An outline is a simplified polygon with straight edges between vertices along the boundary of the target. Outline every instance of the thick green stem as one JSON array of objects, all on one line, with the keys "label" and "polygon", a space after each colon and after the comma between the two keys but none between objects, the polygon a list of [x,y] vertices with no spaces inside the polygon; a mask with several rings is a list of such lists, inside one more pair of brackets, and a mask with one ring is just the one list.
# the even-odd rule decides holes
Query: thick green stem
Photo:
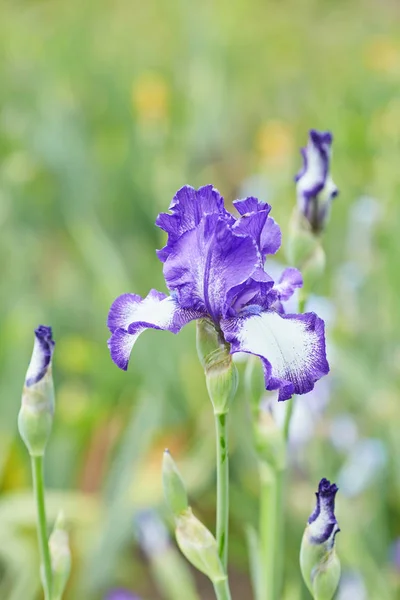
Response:
[{"label": "thick green stem", "polygon": [[231,600],[231,596],[228,583],[228,580],[229,579],[225,578],[214,582],[214,588],[216,596],[218,600]]},{"label": "thick green stem", "polygon": [[227,574],[228,553],[229,517],[229,480],[228,429],[227,425],[228,417],[228,413],[222,414],[215,414],[216,438],[217,479],[217,504],[216,527],[216,537],[220,559]]},{"label": "thick green stem", "polygon": [[231,596],[228,582],[228,578],[227,577],[218,581],[214,582],[214,588],[216,596],[218,600],[231,600]]},{"label": "thick green stem", "polygon": [[45,596],[45,600],[51,600],[52,574],[51,561],[48,542],[46,513],[45,508],[45,492],[44,485],[43,456],[32,456],[31,460],[33,483],[34,492],[37,509],[37,526],[38,538],[41,562],[42,580]]}]

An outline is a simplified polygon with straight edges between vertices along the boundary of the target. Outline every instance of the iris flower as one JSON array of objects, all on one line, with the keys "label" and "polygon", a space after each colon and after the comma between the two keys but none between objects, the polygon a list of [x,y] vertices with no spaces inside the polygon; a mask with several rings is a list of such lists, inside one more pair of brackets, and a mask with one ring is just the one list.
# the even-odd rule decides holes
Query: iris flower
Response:
[{"label": "iris flower", "polygon": [[159,214],[156,224],[168,234],[166,246],[157,252],[163,267],[164,277],[170,296],[152,289],[145,298],[131,293],[122,294],[112,304],[108,318],[108,326],[112,335],[108,342],[112,359],[123,370],[127,369],[132,349],[140,334],[147,328],[166,330],[177,333],[189,322],[196,319],[209,319],[232,353],[243,352],[260,356],[264,369],[266,390],[279,390],[279,400],[289,399],[294,393],[301,394],[309,392],[317,381],[329,371],[325,349],[324,323],[315,313],[285,314],[283,304],[302,283],[301,274],[294,268],[286,269],[276,284],[264,269],[266,257],[277,252],[281,243],[281,229],[269,215],[271,207],[252,196],[233,203],[240,216],[235,217],[225,209],[222,196],[211,184],[197,189],[185,185],[176,193],[169,207],[170,212]]},{"label": "iris flower", "polygon": [[328,218],[331,204],[333,199],[339,194],[338,189],[334,183],[330,173],[331,147],[334,138],[330,132],[321,132],[311,129],[309,133],[309,138],[307,146],[301,149],[303,160],[303,166],[300,172],[296,175],[295,180],[297,184],[297,201],[299,210],[309,223],[313,232],[317,233],[322,230]]}]

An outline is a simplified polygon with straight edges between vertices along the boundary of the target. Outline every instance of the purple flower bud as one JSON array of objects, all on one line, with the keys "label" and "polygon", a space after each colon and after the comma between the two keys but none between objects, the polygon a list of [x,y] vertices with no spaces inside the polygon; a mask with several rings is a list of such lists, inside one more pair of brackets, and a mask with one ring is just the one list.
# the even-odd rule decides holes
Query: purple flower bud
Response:
[{"label": "purple flower bud", "polygon": [[321,544],[329,541],[329,545],[333,545],[335,536],[340,530],[334,513],[335,505],[335,498],[338,488],[334,483],[331,484],[327,479],[323,478],[320,482],[316,494],[317,500],[315,509],[308,519],[308,527],[309,541],[314,544]]},{"label": "purple flower bud", "polygon": [[295,180],[297,184],[297,195],[298,209],[308,222],[313,232],[316,233],[322,231],[329,215],[330,206],[332,201],[338,194],[338,189],[334,183],[330,174],[331,145],[334,138],[330,132],[318,132],[317,130],[311,129],[309,133],[309,138],[307,146],[301,149],[303,160],[303,166],[300,172],[296,175]]},{"label": "purple flower bud", "polygon": [[52,337],[52,328],[41,324],[35,331],[35,338],[33,352],[26,376],[25,385],[29,387],[39,382],[45,375],[51,363],[55,343]]}]

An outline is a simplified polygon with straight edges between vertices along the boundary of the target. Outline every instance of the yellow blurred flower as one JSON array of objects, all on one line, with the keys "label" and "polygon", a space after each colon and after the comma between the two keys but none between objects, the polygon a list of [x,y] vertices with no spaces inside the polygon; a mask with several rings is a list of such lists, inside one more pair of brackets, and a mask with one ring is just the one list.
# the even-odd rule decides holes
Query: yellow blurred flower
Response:
[{"label": "yellow blurred flower", "polygon": [[256,149],[262,161],[271,166],[281,166],[287,163],[291,158],[294,146],[294,142],[291,128],[284,122],[277,120],[272,120],[261,125],[256,138]]},{"label": "yellow blurred flower", "polygon": [[165,79],[159,74],[152,72],[146,72],[141,75],[134,83],[132,87],[132,103],[134,111],[137,113],[139,120],[144,122],[149,121],[153,121],[166,120],[168,112],[169,91]]},{"label": "yellow blurred flower", "polygon": [[366,45],[365,52],[365,61],[366,65],[370,70],[389,75],[398,75],[400,71],[400,46],[398,42],[388,37],[378,37],[380,38],[375,38]]}]

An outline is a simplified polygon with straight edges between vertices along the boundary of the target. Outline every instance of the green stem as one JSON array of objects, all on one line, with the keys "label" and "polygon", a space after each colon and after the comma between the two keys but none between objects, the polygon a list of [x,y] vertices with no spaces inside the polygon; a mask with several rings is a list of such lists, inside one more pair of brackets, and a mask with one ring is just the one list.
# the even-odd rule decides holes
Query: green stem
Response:
[{"label": "green stem", "polygon": [[214,588],[216,596],[218,600],[231,600],[231,596],[229,588],[228,581],[227,577],[225,578],[214,582]]},{"label": "green stem", "polygon": [[260,461],[259,465],[260,471],[260,556],[262,568],[262,574],[263,582],[262,586],[263,594],[263,600],[274,600],[275,596],[275,577],[276,573],[275,568],[276,549],[278,514],[280,508],[277,504],[277,479],[276,474],[272,468],[266,462]]},{"label": "green stem", "polygon": [[216,536],[219,555],[226,573],[227,573],[228,553],[228,538],[229,532],[228,528],[229,510],[229,478],[228,435],[227,420],[228,422],[228,413],[222,414],[215,414],[216,440],[217,476],[217,504],[216,527]]},{"label": "green stem", "polygon": [[43,471],[43,456],[32,456],[31,460],[33,483],[34,493],[36,501],[37,511],[37,529],[40,555],[41,561],[42,581],[44,590],[45,600],[51,600],[52,574],[51,561],[48,543],[46,514],[45,507],[44,472]]},{"label": "green stem", "polygon": [[294,407],[295,397],[294,397],[286,401],[286,409],[284,422],[283,427],[283,431],[286,444],[287,446],[288,441],[290,425],[290,423]]}]

